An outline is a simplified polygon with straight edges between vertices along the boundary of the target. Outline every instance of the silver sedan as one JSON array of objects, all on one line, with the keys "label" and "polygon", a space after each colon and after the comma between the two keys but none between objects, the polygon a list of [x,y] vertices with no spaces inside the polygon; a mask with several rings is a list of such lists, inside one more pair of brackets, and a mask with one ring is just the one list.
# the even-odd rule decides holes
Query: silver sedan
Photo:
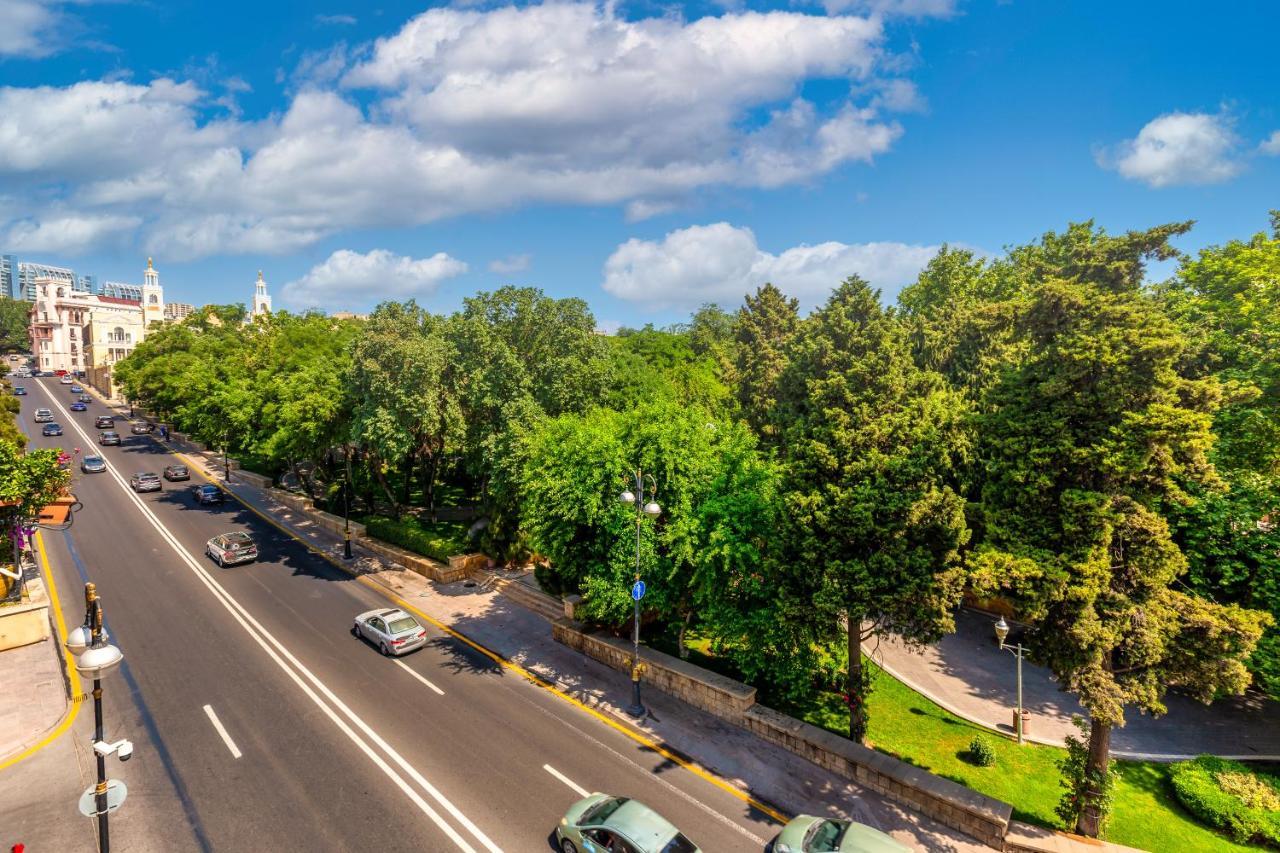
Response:
[{"label": "silver sedan", "polygon": [[351,632],[355,637],[367,640],[378,647],[379,651],[385,656],[393,655],[397,656],[425,645],[427,637],[425,631],[414,617],[402,610],[390,608],[364,612],[355,617]]}]

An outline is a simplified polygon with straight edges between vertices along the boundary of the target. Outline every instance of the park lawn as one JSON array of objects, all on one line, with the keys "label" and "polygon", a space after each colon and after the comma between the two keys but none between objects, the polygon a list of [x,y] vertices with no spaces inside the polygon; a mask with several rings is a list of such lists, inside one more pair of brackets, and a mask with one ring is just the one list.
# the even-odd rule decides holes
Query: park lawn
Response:
[{"label": "park lawn", "polygon": [[[1061,795],[1057,763],[1065,751],[1059,748],[1030,744],[1020,747],[1012,740],[959,719],[879,669],[868,705],[870,716],[868,742],[872,747],[1014,806],[1014,818],[1055,829],[1058,821],[1053,811]],[[1113,815],[1105,833],[1107,840],[1160,853],[1203,851],[1241,851],[1257,849],[1239,845],[1198,823],[1176,803],[1167,781],[1167,766],[1154,762],[1116,762],[1117,773]],[[808,722],[847,735],[847,712],[839,694],[825,694],[821,703],[804,709],[792,708],[786,711],[801,714]],[[975,734],[983,734],[997,757],[993,766],[979,768],[963,759]]]}]

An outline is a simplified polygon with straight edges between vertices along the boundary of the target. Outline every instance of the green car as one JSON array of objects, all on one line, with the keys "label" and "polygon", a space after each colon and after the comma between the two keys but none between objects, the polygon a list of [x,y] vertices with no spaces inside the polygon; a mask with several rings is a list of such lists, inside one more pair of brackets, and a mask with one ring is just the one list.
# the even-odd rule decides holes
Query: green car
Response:
[{"label": "green car", "polygon": [[563,853],[699,853],[699,849],[680,833],[676,827],[648,807],[634,800],[595,793],[571,806],[556,828],[557,840]]},{"label": "green car", "polygon": [[848,821],[801,815],[788,822],[774,843],[772,850],[776,853],[911,853],[911,848],[905,846],[883,832],[861,824]]}]

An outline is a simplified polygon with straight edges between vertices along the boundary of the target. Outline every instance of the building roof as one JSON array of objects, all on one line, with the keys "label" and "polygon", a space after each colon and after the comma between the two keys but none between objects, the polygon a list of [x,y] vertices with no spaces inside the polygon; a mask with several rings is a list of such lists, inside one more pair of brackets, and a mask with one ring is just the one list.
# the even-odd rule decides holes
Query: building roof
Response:
[{"label": "building roof", "polygon": [[134,300],[117,297],[98,295],[97,299],[104,303],[124,305],[132,307],[137,307],[142,304],[140,300]]}]

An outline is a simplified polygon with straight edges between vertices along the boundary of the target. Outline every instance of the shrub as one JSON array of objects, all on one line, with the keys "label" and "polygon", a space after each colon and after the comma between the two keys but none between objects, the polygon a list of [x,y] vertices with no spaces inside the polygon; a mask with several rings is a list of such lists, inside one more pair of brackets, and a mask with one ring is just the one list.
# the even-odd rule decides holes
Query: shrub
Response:
[{"label": "shrub", "polygon": [[445,562],[452,556],[465,553],[467,549],[464,537],[457,525],[447,524],[437,525],[431,528],[423,527],[416,519],[408,518],[398,521],[382,516],[370,516],[365,519],[367,533],[373,537],[399,546],[419,554]]},{"label": "shrub", "polygon": [[1241,763],[1206,755],[1191,761],[1175,764],[1169,773],[1177,799],[1187,810],[1206,823],[1227,832],[1236,842],[1262,844],[1280,848],[1280,790],[1270,778],[1255,773]]},{"label": "shrub", "polygon": [[969,755],[970,759],[975,765],[984,767],[991,766],[995,761],[995,754],[992,747],[986,738],[979,734],[974,736],[969,745]]}]

